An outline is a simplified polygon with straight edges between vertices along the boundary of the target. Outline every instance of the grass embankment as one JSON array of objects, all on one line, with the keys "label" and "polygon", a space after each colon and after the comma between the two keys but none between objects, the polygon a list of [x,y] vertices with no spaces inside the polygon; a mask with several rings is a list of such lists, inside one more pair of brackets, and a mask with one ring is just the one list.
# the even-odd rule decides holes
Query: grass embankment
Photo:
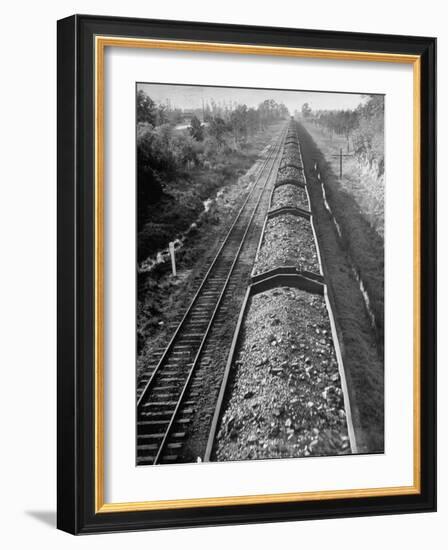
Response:
[{"label": "grass embankment", "polygon": [[256,139],[242,150],[230,154],[220,153],[215,163],[209,167],[192,167],[190,171],[177,175],[175,181],[168,182],[160,199],[153,204],[147,206],[145,214],[147,220],[138,235],[138,261],[142,262],[149,256],[153,255],[166,246],[180,234],[188,229],[191,223],[195,222],[199,215],[204,209],[204,201],[214,196],[218,190],[226,186],[243,174],[258,159],[260,139]]},{"label": "grass embankment", "polygon": [[[326,160],[338,178],[340,187],[354,198],[358,205],[360,210],[370,224],[380,236],[384,238],[384,175],[379,175],[377,170],[355,154],[352,141],[344,136],[334,133],[302,120],[302,123],[313,138],[320,150],[324,152]],[[339,156],[341,149],[344,156],[342,160],[342,178],[339,177],[340,169],[340,160]]]},{"label": "grass embankment", "polygon": [[384,200],[383,183],[371,173],[366,175],[366,170],[361,168],[359,163],[354,156],[343,158],[343,178],[339,178],[339,158],[332,156],[339,153],[339,147],[346,139],[336,135],[332,138],[313,125],[308,125],[306,129],[314,141],[318,149],[322,152],[321,159],[316,158],[324,183],[327,199],[336,220],[341,227],[341,240],[353,266],[359,275],[369,299],[369,305],[374,317],[377,346],[382,355],[384,348]]},{"label": "grass embankment", "polygon": [[137,315],[138,357],[137,372],[141,370],[155,347],[164,345],[173,330],[168,325],[180,321],[183,312],[214,256],[220,239],[225,235],[254,178],[254,174],[244,176],[260,157],[263,150],[284,123],[278,123],[257,134],[243,151],[237,154],[228,155],[210,169],[205,168],[193,170],[187,178],[180,180],[169,198],[164,198],[148,210],[148,222],[144,225],[148,229],[153,226],[154,236],[151,245],[152,254],[165,247],[196,220],[203,209],[203,201],[216,194],[219,189],[223,189],[223,194],[200,219],[195,230],[189,232],[182,246],[176,253],[177,278],[172,278],[170,262],[161,263],[149,272],[138,273],[138,292]]},{"label": "grass embankment", "polygon": [[[313,211],[315,226],[323,259],[326,279],[341,334],[345,366],[351,401],[354,425],[360,452],[382,452],[384,448],[384,367],[383,350],[384,318],[384,250],[383,241],[360,208],[353,194],[341,186],[327,155],[333,153],[327,151],[323,154],[307,130],[299,124],[298,131]],[[372,328],[361,291],[353,273],[352,266],[358,271],[367,290],[376,321],[376,332]],[[320,174],[324,182],[328,202],[341,229],[342,238],[338,236],[334,223],[324,205],[321,186],[314,171],[314,161],[318,162]]]}]

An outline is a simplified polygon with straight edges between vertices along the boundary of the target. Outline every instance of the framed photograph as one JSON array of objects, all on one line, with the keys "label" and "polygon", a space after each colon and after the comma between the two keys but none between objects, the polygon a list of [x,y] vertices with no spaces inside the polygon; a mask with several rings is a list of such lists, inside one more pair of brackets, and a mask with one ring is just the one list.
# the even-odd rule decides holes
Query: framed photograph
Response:
[{"label": "framed photograph", "polygon": [[58,527],[73,534],[431,511],[436,509],[436,431],[435,72],[436,40],[429,38],[74,15],[58,22]]}]

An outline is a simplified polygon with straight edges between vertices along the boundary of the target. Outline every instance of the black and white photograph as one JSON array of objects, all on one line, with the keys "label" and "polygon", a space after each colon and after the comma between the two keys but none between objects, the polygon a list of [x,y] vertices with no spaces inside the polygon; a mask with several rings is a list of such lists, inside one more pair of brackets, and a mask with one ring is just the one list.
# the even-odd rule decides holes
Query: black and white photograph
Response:
[{"label": "black and white photograph", "polygon": [[2,535],[5,549],[94,550],[105,541],[109,550],[127,547],[174,550],[272,550],[279,546],[332,550],[440,549],[448,521],[448,438],[437,438],[440,425],[448,424],[448,369],[436,365],[445,355],[436,340],[448,330],[448,258],[444,235],[448,235],[446,164],[436,158],[448,148],[446,124],[448,81],[448,31],[442,2],[401,4],[383,0],[364,6],[356,2],[219,2],[170,0],[163,2],[100,0],[37,3],[27,0],[5,4],[2,33],[2,179],[2,373]]},{"label": "black and white photograph", "polygon": [[137,263],[136,465],[315,457],[384,452],[384,126],[385,96],[371,94],[138,83],[136,87]]}]

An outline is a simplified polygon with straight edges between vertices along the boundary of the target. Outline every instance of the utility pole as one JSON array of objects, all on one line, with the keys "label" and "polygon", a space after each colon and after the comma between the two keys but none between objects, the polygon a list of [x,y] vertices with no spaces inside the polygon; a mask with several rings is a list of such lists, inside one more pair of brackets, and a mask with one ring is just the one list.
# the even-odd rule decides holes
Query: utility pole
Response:
[{"label": "utility pole", "polygon": [[350,157],[354,155],[352,154],[343,154],[342,152],[342,148],[340,148],[340,151],[338,155],[332,155],[332,157],[339,157],[339,178],[342,179],[343,171],[342,157]]}]

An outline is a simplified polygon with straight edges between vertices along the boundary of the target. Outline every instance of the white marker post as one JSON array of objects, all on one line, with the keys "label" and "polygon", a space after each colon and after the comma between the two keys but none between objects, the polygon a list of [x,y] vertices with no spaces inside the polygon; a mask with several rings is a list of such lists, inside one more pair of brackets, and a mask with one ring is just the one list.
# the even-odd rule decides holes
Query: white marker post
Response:
[{"label": "white marker post", "polygon": [[169,245],[170,257],[171,255],[172,273],[175,278],[177,274],[176,272],[175,253],[174,242],[170,242]]}]

